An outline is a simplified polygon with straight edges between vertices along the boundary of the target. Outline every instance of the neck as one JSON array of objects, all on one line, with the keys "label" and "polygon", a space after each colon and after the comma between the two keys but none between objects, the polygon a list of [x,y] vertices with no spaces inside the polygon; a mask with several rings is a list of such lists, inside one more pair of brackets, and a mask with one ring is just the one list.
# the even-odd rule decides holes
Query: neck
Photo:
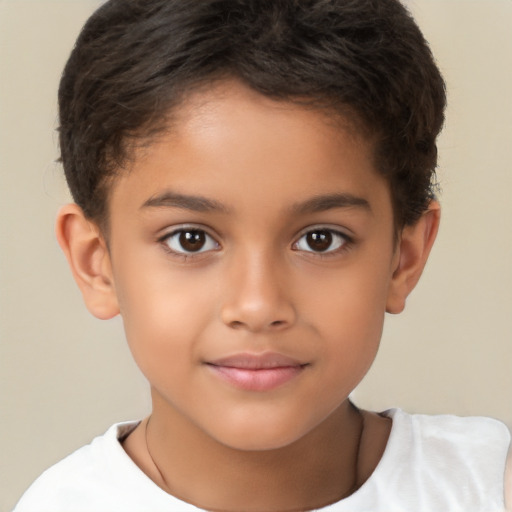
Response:
[{"label": "neck", "polygon": [[299,510],[318,508],[339,500],[355,491],[362,482],[358,470],[359,453],[364,426],[363,415],[347,400],[320,425],[296,442],[279,449],[251,451],[235,449],[220,443],[167,407],[155,407],[149,422],[144,425],[144,440],[150,466],[145,472],[166,491],[183,500],[208,510],[230,511],[245,510],[249,512]]}]

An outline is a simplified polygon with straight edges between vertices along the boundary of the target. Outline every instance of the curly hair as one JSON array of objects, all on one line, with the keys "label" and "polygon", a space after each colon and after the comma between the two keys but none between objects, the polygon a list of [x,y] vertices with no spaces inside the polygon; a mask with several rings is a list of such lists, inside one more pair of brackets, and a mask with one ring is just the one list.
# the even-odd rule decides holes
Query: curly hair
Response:
[{"label": "curly hair", "polygon": [[226,77],[235,78],[263,95],[283,101],[306,101],[334,114],[350,112],[374,141],[375,168],[385,176],[390,186],[397,227],[415,223],[433,198],[437,160],[436,139],[443,125],[446,99],[444,82],[422,33],[404,6],[397,0],[123,0],[109,0],[94,13],[83,28],[65,68],[59,90],[61,160],[73,198],[88,217],[99,222],[108,216],[108,186],[132,155],[130,148],[139,141],[148,140],[166,128],[173,111],[195,89]]}]

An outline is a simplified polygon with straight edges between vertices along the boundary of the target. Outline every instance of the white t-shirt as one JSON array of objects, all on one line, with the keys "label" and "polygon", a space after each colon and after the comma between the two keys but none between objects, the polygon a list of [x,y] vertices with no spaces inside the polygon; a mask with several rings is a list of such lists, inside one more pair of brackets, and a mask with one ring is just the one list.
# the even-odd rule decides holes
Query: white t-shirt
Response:
[{"label": "white t-shirt", "polygon": [[[505,464],[511,436],[503,424],[493,419],[471,417],[410,415],[400,410],[392,409],[383,413],[394,421],[383,457],[371,476],[362,487],[349,497],[322,509],[326,512],[500,512],[504,510],[504,480]],[[144,474],[127,455],[119,441],[136,426],[137,422],[115,424],[105,433],[43,473],[26,492],[13,512],[196,512],[197,508],[166,493]]]}]

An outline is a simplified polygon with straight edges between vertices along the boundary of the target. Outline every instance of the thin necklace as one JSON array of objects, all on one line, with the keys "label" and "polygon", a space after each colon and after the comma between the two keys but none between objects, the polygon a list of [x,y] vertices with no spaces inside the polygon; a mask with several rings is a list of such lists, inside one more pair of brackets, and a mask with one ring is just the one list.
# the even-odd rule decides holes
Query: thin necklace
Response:
[{"label": "thin necklace", "polygon": [[161,479],[165,485],[165,490],[170,493],[170,487],[167,482],[167,481],[153,457],[150,451],[148,441],[148,426],[151,418],[151,414],[147,420],[145,427],[145,433],[144,431],[145,439],[146,449],[149,456]]},{"label": "thin necklace", "polygon": [[352,485],[349,489],[340,499],[345,499],[356,491],[360,486],[360,469],[359,464],[362,441],[363,435],[365,428],[365,419],[363,414],[359,408],[349,399],[349,403],[352,408],[357,414],[359,418],[359,429],[357,443],[356,453],[353,468],[354,479]]},{"label": "thin necklace", "polygon": [[[363,435],[365,428],[365,421],[364,416],[359,408],[350,400],[349,403],[353,409],[358,414],[359,420],[359,429],[354,463],[353,467],[354,469],[353,473],[354,475],[353,482],[348,491],[343,494],[336,502],[346,498],[355,492],[360,487],[359,462]],[[148,439],[148,428],[151,417],[151,414],[146,422],[144,435],[147,452],[152,462],[158,473],[161,480],[165,486],[165,490],[169,493],[171,493],[171,488],[159,467],[153,457],[149,448]]]}]

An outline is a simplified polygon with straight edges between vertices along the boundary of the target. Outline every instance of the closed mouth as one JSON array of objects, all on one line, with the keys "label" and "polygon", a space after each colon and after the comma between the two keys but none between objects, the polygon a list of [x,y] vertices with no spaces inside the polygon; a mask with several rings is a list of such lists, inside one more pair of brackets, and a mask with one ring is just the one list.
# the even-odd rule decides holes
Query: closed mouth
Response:
[{"label": "closed mouth", "polygon": [[222,367],[227,367],[251,370],[258,370],[288,367],[297,367],[309,365],[307,363],[303,363],[293,358],[278,353],[270,352],[260,354],[242,353],[206,362],[210,365]]},{"label": "closed mouth", "polygon": [[206,363],[213,373],[218,376],[224,381],[240,389],[247,391],[270,391],[285,384],[301,374],[304,369],[309,366],[309,363],[302,363],[290,357],[277,353],[268,353],[258,354],[242,353],[214,360]]}]

